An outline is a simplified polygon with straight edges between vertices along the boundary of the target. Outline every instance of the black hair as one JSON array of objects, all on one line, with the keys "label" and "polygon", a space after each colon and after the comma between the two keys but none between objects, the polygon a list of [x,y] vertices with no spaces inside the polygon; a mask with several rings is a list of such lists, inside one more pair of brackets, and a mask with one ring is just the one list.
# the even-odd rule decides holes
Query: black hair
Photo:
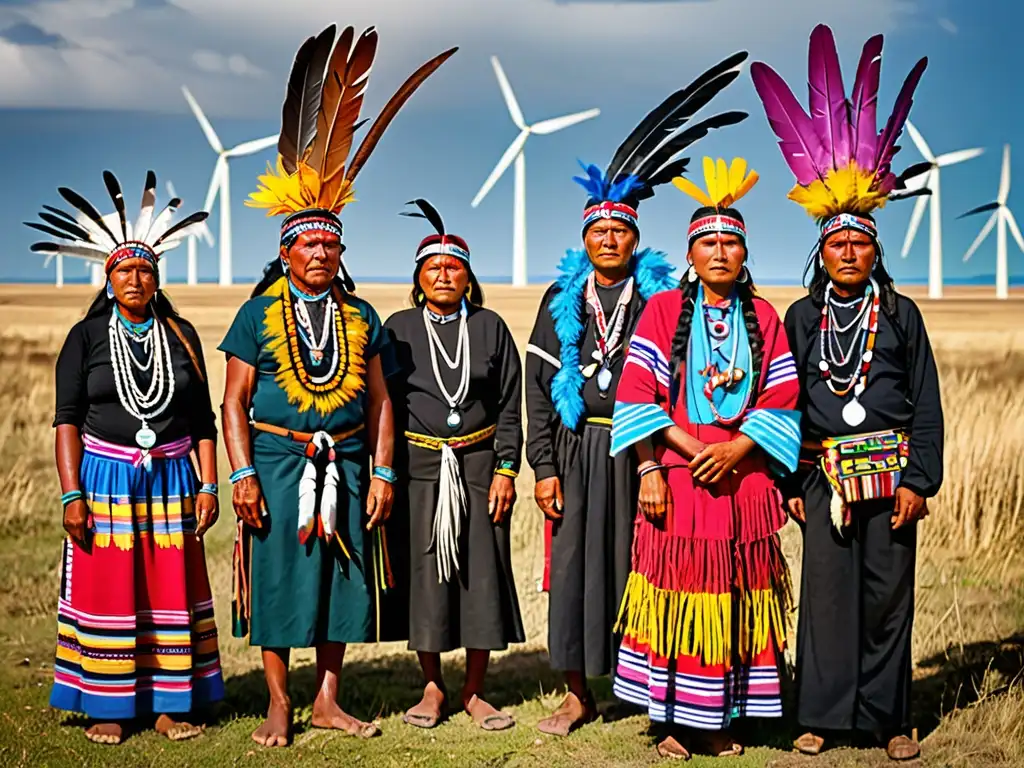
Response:
[{"label": "black hair", "polygon": [[[671,404],[674,408],[676,396],[683,387],[681,380],[682,366],[687,360],[689,342],[696,305],[699,280],[689,281],[686,273],[678,284],[684,296],[676,330],[672,340],[670,370],[672,378],[671,395]],[[764,346],[764,339],[754,306],[755,287],[749,272],[744,265],[747,280],[735,282],[735,289],[739,300],[750,347],[751,361],[751,369],[749,373],[751,384],[749,403],[753,403],[756,399],[763,364]]]},{"label": "black hair", "polygon": [[[420,277],[423,266],[428,259],[424,258],[417,262],[412,279],[412,288],[410,294],[410,301],[413,306],[418,307],[425,306],[426,298],[420,285]],[[469,282],[465,298],[469,303],[482,308],[485,302],[484,293],[471,267],[467,263],[466,266],[469,276]]]},{"label": "black hair", "polygon": [[[736,219],[742,224],[745,224],[743,216],[738,209],[728,207],[702,206],[694,211],[690,220],[691,225],[699,219],[707,217],[720,215]],[[693,245],[691,240],[690,245]]]}]

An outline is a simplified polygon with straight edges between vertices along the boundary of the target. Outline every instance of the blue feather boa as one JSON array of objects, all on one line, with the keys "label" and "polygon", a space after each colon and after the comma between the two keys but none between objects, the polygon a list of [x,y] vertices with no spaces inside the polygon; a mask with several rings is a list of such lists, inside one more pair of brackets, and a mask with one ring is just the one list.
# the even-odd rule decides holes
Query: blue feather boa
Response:
[{"label": "blue feather boa", "polygon": [[[594,268],[584,250],[568,249],[558,267],[560,275],[556,282],[557,291],[549,305],[560,347],[561,368],[556,372],[551,384],[551,400],[564,425],[571,430],[575,430],[585,410],[582,392],[585,380],[580,370],[580,347],[585,326],[584,301],[584,286]],[[670,276],[676,268],[668,262],[664,253],[643,248],[635,253],[633,274],[636,289],[645,301],[656,293],[676,287],[677,281]]]}]

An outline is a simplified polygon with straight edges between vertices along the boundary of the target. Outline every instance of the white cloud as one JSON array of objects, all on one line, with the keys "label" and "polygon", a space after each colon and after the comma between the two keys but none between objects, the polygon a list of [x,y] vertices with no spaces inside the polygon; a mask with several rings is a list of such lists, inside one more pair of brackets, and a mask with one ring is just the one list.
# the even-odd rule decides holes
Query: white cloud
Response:
[{"label": "white cloud", "polygon": [[862,41],[875,32],[891,32],[915,12],[907,1],[881,0],[823,4],[818,0],[789,0],[784,4],[752,0],[709,0],[705,2],[596,3],[543,0],[388,0],[347,6],[341,19],[333,5],[314,0],[178,0],[173,15],[136,9],[132,0],[48,0],[11,10],[21,18],[62,37],[83,52],[27,51],[5,46],[0,55],[14,64],[0,80],[0,106],[81,106],[186,110],[177,88],[187,82],[214,116],[268,116],[275,113],[294,52],[301,40],[335,20],[361,28],[379,22],[381,44],[368,106],[386,98],[411,71],[432,55],[451,45],[461,45],[460,53],[444,68],[444,98],[452,102],[475,100],[481,88],[494,86],[486,57],[499,54],[517,90],[526,89],[523,100],[549,102],[569,94],[567,109],[585,101],[581,82],[620,88],[641,77],[649,87],[670,87],[699,67],[742,47],[777,66],[785,77],[804,76],[806,39],[814,19],[833,25],[847,65],[851,65]]},{"label": "white cloud", "polygon": [[937,22],[941,28],[952,35],[958,34],[959,30],[958,26],[951,20],[945,17],[940,17]]},{"label": "white cloud", "polygon": [[217,74],[233,74],[239,76],[257,77],[264,74],[263,70],[256,66],[241,54],[234,54],[227,56],[210,50],[196,50],[192,56],[192,62],[199,69],[205,72]]}]

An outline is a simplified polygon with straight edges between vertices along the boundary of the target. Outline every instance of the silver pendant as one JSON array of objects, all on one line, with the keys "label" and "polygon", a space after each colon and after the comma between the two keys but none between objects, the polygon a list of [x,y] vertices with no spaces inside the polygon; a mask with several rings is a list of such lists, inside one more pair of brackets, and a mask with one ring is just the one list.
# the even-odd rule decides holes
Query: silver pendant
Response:
[{"label": "silver pendant", "polygon": [[462,421],[461,416],[457,410],[453,408],[449,413],[446,422],[450,428],[455,429],[461,425]]},{"label": "silver pendant", "polygon": [[597,383],[599,391],[602,395],[606,394],[610,388],[613,378],[612,373],[608,367],[602,366],[597,375]]},{"label": "silver pendant", "polygon": [[862,424],[866,417],[866,411],[856,397],[845,405],[842,411],[842,417],[845,422],[852,427],[856,427]]},{"label": "silver pendant", "polygon": [[135,433],[135,438],[136,442],[139,447],[145,450],[151,449],[155,446],[157,437],[155,432],[146,426],[145,425]]}]

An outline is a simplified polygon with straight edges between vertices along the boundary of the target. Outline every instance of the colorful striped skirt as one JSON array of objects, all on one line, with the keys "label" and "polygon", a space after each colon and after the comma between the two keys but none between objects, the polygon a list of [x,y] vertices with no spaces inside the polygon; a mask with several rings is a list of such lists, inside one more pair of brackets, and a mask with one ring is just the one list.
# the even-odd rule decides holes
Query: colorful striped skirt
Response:
[{"label": "colorful striped skirt", "polygon": [[85,550],[69,538],[64,541],[58,615],[58,636],[51,706],[103,720],[126,720],[143,714],[187,712],[223,698],[224,694],[212,600],[202,541],[196,535],[194,501],[198,483],[185,443],[162,458],[152,458],[148,468],[130,457],[132,450],[87,439],[79,479],[91,514]]}]

